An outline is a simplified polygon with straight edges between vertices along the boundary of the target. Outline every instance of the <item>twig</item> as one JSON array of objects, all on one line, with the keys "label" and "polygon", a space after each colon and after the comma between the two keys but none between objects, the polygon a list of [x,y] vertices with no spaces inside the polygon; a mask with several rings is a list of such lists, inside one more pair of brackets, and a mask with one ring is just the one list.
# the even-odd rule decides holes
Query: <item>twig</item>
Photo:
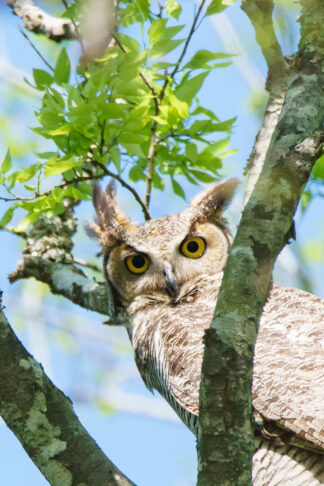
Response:
[{"label": "twig", "polygon": [[[49,190],[41,194],[36,194],[35,196],[29,197],[22,197],[16,196],[12,198],[0,197],[0,200],[7,202],[20,201],[27,201],[27,202],[36,200],[42,197],[47,196],[52,193],[52,189]],[[90,175],[92,176],[83,177],[79,177],[74,179],[70,181],[65,181],[61,184],[54,187],[62,188],[66,187],[75,183],[100,179],[102,177],[99,175]]]},{"label": "twig", "polygon": [[104,174],[109,176],[115,179],[124,187],[133,194],[133,195],[135,199],[140,205],[142,209],[145,219],[146,220],[152,219],[151,218],[151,216],[147,207],[138,194],[136,190],[117,174],[113,173],[102,164],[98,161],[94,159],[91,159],[90,162],[96,166],[101,168],[103,170]]},{"label": "twig", "polygon": [[[154,160],[155,152],[158,140],[156,134],[157,123],[154,119],[151,129],[151,138],[149,150],[148,155],[148,162],[147,183],[146,188],[145,203],[146,207],[149,207],[150,199],[151,198],[152,184],[154,173]],[[200,5],[198,10],[196,14],[188,36],[181,54],[171,74],[170,78],[173,78],[177,72],[182,61],[186,53],[189,44],[196,27],[197,23],[206,0],[203,0]],[[169,78],[169,77],[166,77],[162,88],[158,97],[154,94],[155,110],[155,116],[159,115],[159,107],[164,97],[165,91],[169,82]]]},{"label": "twig", "polygon": [[92,264],[83,259],[77,258],[75,257],[73,261],[73,263],[90,269],[100,273],[101,275],[102,273],[102,268],[101,268],[94,264]]},{"label": "twig", "polygon": [[[148,154],[148,159],[147,180],[145,198],[145,206],[148,210],[151,196],[154,168],[154,162],[155,150],[157,142],[156,131],[157,125],[157,121],[153,120],[151,131],[151,137],[149,149]],[[154,87],[142,73],[140,73],[140,77],[141,77],[145,84],[150,90],[152,92],[155,109],[155,116],[159,115],[159,107],[161,100]],[[117,37],[118,36],[114,36],[114,41],[125,54],[126,50]]]},{"label": "twig", "polygon": [[22,29],[19,29],[24,38],[26,39],[33,49],[37,54],[40,58],[51,71],[54,72],[54,69],[48,62],[37,48],[35,45],[27,35]]},{"label": "twig", "polygon": [[172,72],[169,77],[166,78],[159,96],[160,101],[163,99],[166,88],[169,82],[169,79],[174,77],[177,72],[184,57],[191,39],[195,31],[196,26],[200,16],[200,14],[206,2],[206,0],[202,0],[202,1],[194,18],[193,25],[192,23],[191,29],[185,43],[181,54]]},{"label": "twig", "polygon": [[[155,104],[157,101],[158,95],[154,87],[153,86],[144,75],[143,73],[140,73],[140,76],[148,88],[149,88],[153,95]],[[115,36],[114,34],[113,39],[121,50],[125,53],[127,52],[123,45],[121,43],[116,35]]]},{"label": "twig", "polygon": [[[157,123],[154,119],[151,129],[151,139],[148,154],[148,162],[147,179],[145,199],[145,204],[147,208],[149,207],[152,189],[153,176],[154,172],[154,161],[155,151],[158,139],[156,136]],[[158,114],[158,110],[156,110],[156,115]]]},{"label": "twig", "polygon": [[195,31],[197,23],[199,19],[200,15],[205,3],[206,3],[206,0],[202,0],[202,1],[194,18],[194,20],[191,29],[184,45],[183,51],[182,52],[175,67],[174,68],[170,76],[172,78],[173,78],[175,74],[176,74],[183,59],[186,53],[188,46],[193,35]]}]

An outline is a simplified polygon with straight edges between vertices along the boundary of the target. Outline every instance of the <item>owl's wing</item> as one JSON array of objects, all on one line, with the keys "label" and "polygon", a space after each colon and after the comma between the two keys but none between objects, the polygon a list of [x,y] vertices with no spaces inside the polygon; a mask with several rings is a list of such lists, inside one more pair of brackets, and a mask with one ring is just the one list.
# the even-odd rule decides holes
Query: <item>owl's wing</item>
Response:
[{"label": "owl's wing", "polygon": [[275,286],[271,292],[262,316],[255,351],[253,382],[253,405],[257,412],[267,420],[276,422],[280,427],[293,432],[301,439],[309,441],[324,450],[324,300],[303,291],[295,289]]}]

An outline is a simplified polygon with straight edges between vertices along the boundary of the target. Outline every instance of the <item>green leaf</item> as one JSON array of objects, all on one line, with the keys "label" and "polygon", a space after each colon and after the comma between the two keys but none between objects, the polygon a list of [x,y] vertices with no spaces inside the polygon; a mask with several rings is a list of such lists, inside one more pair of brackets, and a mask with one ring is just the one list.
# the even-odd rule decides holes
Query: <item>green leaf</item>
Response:
[{"label": "green leaf", "polygon": [[2,228],[6,226],[12,219],[14,210],[16,209],[16,206],[10,206],[3,215],[0,221],[0,228]]},{"label": "green leaf", "polygon": [[8,149],[6,154],[2,162],[0,170],[0,174],[1,172],[2,174],[7,172],[11,169],[12,165],[12,161],[10,153],[10,150]]},{"label": "green leaf", "polygon": [[114,164],[119,174],[120,170],[120,162],[121,160],[120,153],[119,149],[115,146],[110,148],[109,153]]},{"label": "green leaf", "polygon": [[143,150],[139,144],[133,143],[126,143],[124,142],[120,144],[126,149],[126,150],[129,155],[135,155],[140,158],[145,158],[145,154],[144,154]]},{"label": "green leaf", "polygon": [[127,51],[133,51],[137,53],[139,53],[141,49],[139,42],[135,39],[123,33],[119,33],[118,32],[117,37],[119,41]]},{"label": "green leaf", "polygon": [[52,157],[57,156],[56,152],[40,152],[42,153],[35,152],[35,154],[38,158],[42,159],[46,159],[47,160]]},{"label": "green leaf", "polygon": [[177,96],[173,95],[171,95],[170,99],[170,103],[173,109],[175,109],[181,118],[185,118],[189,117],[189,110],[188,103],[184,102],[186,101],[181,101]]},{"label": "green leaf", "polygon": [[168,0],[165,5],[165,9],[167,14],[172,17],[177,19],[179,16],[181,12],[181,7],[177,1],[175,0]]},{"label": "green leaf", "polygon": [[78,184],[78,188],[82,193],[87,194],[91,199],[92,195],[92,187],[89,183],[83,182],[82,182]]},{"label": "green leaf", "polygon": [[11,190],[15,184],[16,180],[19,175],[20,171],[14,171],[7,177],[7,182],[9,183],[9,187]]},{"label": "green leaf", "polygon": [[52,196],[54,200],[61,201],[63,199],[64,195],[64,189],[63,189],[59,187],[54,187],[52,191]]},{"label": "green leaf", "polygon": [[236,117],[235,117],[222,122],[220,122],[216,124],[214,124],[213,128],[216,132],[217,131],[231,132],[232,130],[233,123],[236,121]]},{"label": "green leaf", "polygon": [[191,162],[195,162],[197,160],[198,156],[197,148],[196,144],[189,142],[187,142],[185,148],[185,153],[187,157]]},{"label": "green leaf", "polygon": [[206,15],[207,16],[222,12],[226,7],[227,9],[228,4],[227,4],[222,0],[212,0],[208,7],[207,6]]},{"label": "green leaf", "polygon": [[63,135],[67,133],[70,133],[71,129],[71,125],[69,124],[64,124],[52,130],[50,130],[49,129],[48,134],[52,136],[56,136]]},{"label": "green leaf", "polygon": [[48,161],[44,172],[44,176],[47,177],[55,175],[66,172],[70,169],[78,167],[82,165],[82,161],[75,161],[75,160],[74,156],[60,158],[56,156],[55,156]]},{"label": "green leaf", "polygon": [[53,77],[46,71],[39,69],[33,69],[33,75],[37,88],[42,89],[40,90],[45,89],[49,87],[52,83],[53,81]]},{"label": "green leaf", "polygon": [[222,167],[222,163],[220,158],[214,156],[210,153],[200,153],[194,165],[197,168],[206,170],[212,173],[212,174],[219,175],[218,171]]},{"label": "green leaf", "polygon": [[41,214],[41,212],[32,212],[28,214],[27,214],[25,218],[21,221],[15,229],[16,232],[22,232],[24,231],[32,224],[38,219]]},{"label": "green leaf", "polygon": [[152,23],[148,31],[149,39],[150,44],[153,45],[158,42],[166,26],[168,19],[158,19]]},{"label": "green leaf", "polygon": [[62,48],[57,61],[56,64],[54,72],[54,80],[57,84],[68,83],[70,75],[70,62],[67,54],[65,48]]},{"label": "green leaf", "polygon": [[51,209],[50,209],[45,212],[46,216],[46,217],[50,218],[58,214],[62,214],[64,213],[66,209],[63,203],[61,202],[55,203],[57,204],[52,205]]},{"label": "green leaf", "polygon": [[186,74],[178,87],[175,92],[178,99],[185,101],[190,105],[193,99],[197,94],[201,88],[204,81],[208,74],[208,70],[190,79]]},{"label": "green leaf", "polygon": [[84,192],[73,186],[69,186],[65,191],[65,195],[73,198],[79,200],[83,200],[87,201],[91,199],[91,195],[87,194]]},{"label": "green leaf", "polygon": [[196,170],[190,169],[190,173],[198,180],[202,182],[207,183],[213,182],[215,181],[215,177],[205,172]]},{"label": "green leaf", "polygon": [[143,22],[148,18],[149,14],[149,10],[150,0],[135,0],[135,3],[142,17],[142,20]]},{"label": "green leaf", "polygon": [[114,103],[110,102],[112,103],[107,103],[100,106],[98,106],[106,118],[115,119],[123,118],[124,117],[131,106],[130,104],[124,103]]},{"label": "green leaf", "polygon": [[206,148],[202,151],[202,153],[206,153],[215,154],[222,152],[227,149],[227,148],[229,144],[229,137],[226,138],[211,144],[208,144]]},{"label": "green leaf", "polygon": [[172,188],[174,192],[174,193],[183,198],[184,199],[186,199],[186,197],[183,189],[177,181],[172,178],[171,179]]},{"label": "green leaf", "polygon": [[165,185],[164,181],[157,172],[158,171],[154,171],[153,175],[152,184],[153,187],[158,189],[162,191],[164,190]]},{"label": "green leaf", "polygon": [[149,40],[150,44],[154,47],[158,44],[164,43],[170,40],[178,33],[184,28],[184,24],[170,27],[166,27],[167,19],[159,19],[152,24],[149,30]]},{"label": "green leaf", "polygon": [[39,168],[38,164],[34,164],[30,166],[21,170],[16,178],[16,181],[19,182],[23,183],[28,181],[36,174],[39,169]]},{"label": "green leaf", "polygon": [[313,176],[319,179],[324,179],[324,153],[316,162],[313,168],[312,173]]},{"label": "green leaf", "polygon": [[133,182],[137,182],[140,180],[145,180],[145,177],[142,170],[139,166],[136,165],[131,168],[128,175],[130,181]]},{"label": "green leaf", "polygon": [[178,39],[180,40],[170,40],[166,42],[163,41],[159,42],[153,46],[148,53],[150,59],[153,59],[165,56],[168,53],[174,50],[185,40],[182,39]]},{"label": "green leaf", "polygon": [[210,68],[213,66],[208,65],[208,61],[209,62],[216,59],[222,59],[231,56],[231,54],[228,54],[216,52],[214,53],[210,51],[206,50],[200,50],[195,53],[195,54],[191,60],[184,67],[184,69],[201,69]]},{"label": "green leaf", "polygon": [[192,113],[193,115],[202,114],[208,117],[209,118],[213,119],[215,121],[219,122],[219,119],[212,111],[201,106],[198,106],[194,112]]}]

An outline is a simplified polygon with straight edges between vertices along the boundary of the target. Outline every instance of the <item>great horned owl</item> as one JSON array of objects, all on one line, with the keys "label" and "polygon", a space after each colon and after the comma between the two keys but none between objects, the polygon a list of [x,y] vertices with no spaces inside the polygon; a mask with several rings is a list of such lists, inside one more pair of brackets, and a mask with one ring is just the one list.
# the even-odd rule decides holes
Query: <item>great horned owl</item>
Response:
[{"label": "great horned owl", "polygon": [[[212,187],[195,198],[187,209],[182,212],[135,225],[124,215],[118,205],[113,184],[109,184],[104,193],[97,184],[94,189],[93,200],[98,219],[91,227],[105,249],[104,271],[127,312],[129,323],[128,331],[135,354],[136,364],[147,387],[151,390],[155,389],[166,399],[186,425],[197,435],[200,373],[203,350],[202,336],[211,321],[222,277],[222,273],[231,245],[231,237],[221,216],[224,208],[231,198],[237,184],[234,178]],[[307,486],[324,484],[324,382],[324,300],[300,290],[274,286],[264,308],[255,350],[253,396],[255,414],[262,424],[259,445],[253,457],[253,482],[255,486],[276,485]]]}]

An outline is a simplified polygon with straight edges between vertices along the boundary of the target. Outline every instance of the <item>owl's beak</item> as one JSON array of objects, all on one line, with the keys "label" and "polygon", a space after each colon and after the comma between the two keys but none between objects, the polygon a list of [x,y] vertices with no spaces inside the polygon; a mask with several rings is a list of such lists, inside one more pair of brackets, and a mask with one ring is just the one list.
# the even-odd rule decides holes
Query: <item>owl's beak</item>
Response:
[{"label": "owl's beak", "polygon": [[172,298],[174,301],[177,298],[179,289],[178,286],[177,282],[170,268],[166,266],[164,268],[164,273],[166,280],[166,289],[168,293]]}]

